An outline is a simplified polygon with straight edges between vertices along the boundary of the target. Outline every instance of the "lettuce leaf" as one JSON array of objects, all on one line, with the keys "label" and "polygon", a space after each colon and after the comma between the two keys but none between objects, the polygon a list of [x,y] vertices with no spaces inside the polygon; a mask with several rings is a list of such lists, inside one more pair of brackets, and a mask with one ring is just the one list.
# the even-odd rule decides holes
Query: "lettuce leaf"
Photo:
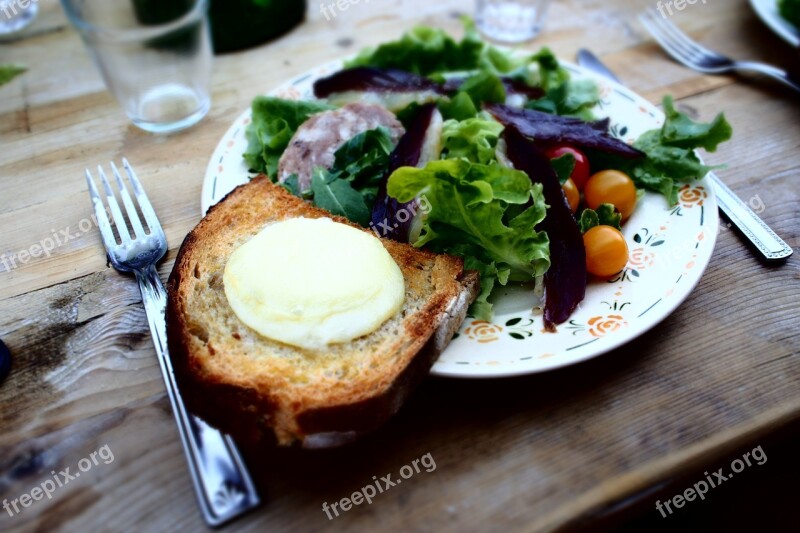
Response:
[{"label": "lettuce leaf", "polygon": [[456,41],[441,29],[422,26],[417,26],[406,33],[398,40],[363,50],[354,58],[345,64],[346,68],[366,66],[385,69],[390,68],[402,70],[426,76],[448,72],[469,71],[481,71],[518,76],[527,76],[526,68],[531,58],[507,52],[489,45],[482,40],[472,20],[466,17],[462,19],[465,28],[465,35],[461,41]]},{"label": "lettuce leaf", "polygon": [[800,28],[800,0],[778,0],[778,9],[781,16],[798,28]]},{"label": "lettuce leaf", "polygon": [[488,164],[495,160],[495,152],[499,137],[504,128],[500,123],[490,119],[478,117],[468,119],[463,121],[449,120],[444,123],[442,132],[443,158],[463,158],[473,163]]},{"label": "lettuce leaf", "polygon": [[440,100],[437,106],[444,119],[452,119],[460,121],[475,117],[478,111],[470,95],[460,90],[455,96],[448,100],[446,99]]},{"label": "lettuce leaf", "polygon": [[471,311],[478,318],[490,318],[492,308],[487,298],[495,282],[504,285],[509,281],[531,281],[544,274],[549,267],[549,241],[545,232],[536,232],[535,227],[545,218],[546,210],[541,185],[532,183],[525,173],[497,165],[474,164],[462,159],[449,159],[431,162],[423,169],[407,167],[400,168],[391,175],[388,182],[388,194],[403,203],[424,195],[431,207],[425,220],[421,235],[413,245],[464,257],[469,268],[476,268],[481,274],[482,293]]},{"label": "lettuce leaf", "polygon": [[550,89],[543,98],[531,101],[525,106],[528,108],[549,113],[580,118],[586,121],[591,121],[595,119],[594,115],[591,110],[600,100],[598,87],[594,81],[587,79],[582,80],[567,80],[554,88]]},{"label": "lettuce leaf", "polygon": [[27,71],[27,67],[21,65],[7,64],[5,65],[0,65],[0,86],[1,86],[9,82],[19,75]]},{"label": "lettuce leaf", "polygon": [[549,91],[561,86],[570,79],[570,75],[568,71],[562,67],[554,53],[549,48],[545,47],[531,57],[529,61],[536,63],[537,67],[535,75],[536,79],[531,81],[530,85],[535,85],[540,87],[546,91]]},{"label": "lettuce leaf", "polygon": [[501,79],[497,75],[490,72],[481,72],[466,79],[459,90],[469,95],[473,102],[476,108],[480,108],[483,103],[505,103],[507,94],[505,87]]},{"label": "lettuce leaf", "polygon": [[248,149],[243,155],[251,170],[267,174],[273,181],[277,181],[277,166],[280,158],[298,127],[312,115],[323,111],[334,109],[329,105],[313,101],[294,101],[271,97],[259,96],[252,102],[252,120],[245,130],[245,134],[248,141]]},{"label": "lettuce leaf", "polygon": [[615,208],[613,204],[606,204],[599,205],[598,210],[594,210],[587,208],[582,212],[578,223],[582,233],[586,233],[590,229],[599,225],[609,225],[621,231],[621,214]]},{"label": "lettuce leaf", "polygon": [[594,169],[619,169],[630,175],[637,187],[646,189],[664,195],[672,205],[677,204],[679,184],[701,179],[710,171],[720,167],[705,166],[695,152],[699,147],[713,153],[721,143],[729,140],[732,136],[732,128],[725,118],[724,114],[719,114],[711,123],[698,123],[675,109],[672,97],[666,95],[662,101],[666,119],[661,129],[650,130],[642,135],[633,146],[646,154],[645,158],[634,161],[626,160],[603,154],[594,154],[590,156]]}]

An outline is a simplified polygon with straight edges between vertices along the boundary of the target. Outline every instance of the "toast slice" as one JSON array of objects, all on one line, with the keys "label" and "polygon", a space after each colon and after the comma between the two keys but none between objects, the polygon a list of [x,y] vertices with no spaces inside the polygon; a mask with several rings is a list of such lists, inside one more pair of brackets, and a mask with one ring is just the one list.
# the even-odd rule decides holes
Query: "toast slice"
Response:
[{"label": "toast slice", "polygon": [[183,241],[168,283],[167,325],[169,348],[180,388],[189,410],[222,430],[247,441],[275,440],[282,446],[298,441],[308,448],[339,446],[382,425],[398,410],[413,388],[425,377],[462,322],[480,287],[477,272],[464,272],[462,259],[432,253],[390,240],[381,241],[401,269],[406,285],[406,299],[402,310],[382,325],[377,331],[345,344],[330,345],[323,351],[304,350],[263,337],[240,321],[226,300],[223,285],[223,271],[230,254],[270,222],[297,217],[315,218],[326,217],[358,227],[294,196],[265,177],[259,177],[233,191],[209,213]]}]

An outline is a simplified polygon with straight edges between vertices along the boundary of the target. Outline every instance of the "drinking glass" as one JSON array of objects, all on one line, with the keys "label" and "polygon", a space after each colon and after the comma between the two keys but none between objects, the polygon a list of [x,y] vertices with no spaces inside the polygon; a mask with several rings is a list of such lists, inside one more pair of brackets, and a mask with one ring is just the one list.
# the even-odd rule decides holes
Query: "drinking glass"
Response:
[{"label": "drinking glass", "polygon": [[33,21],[37,13],[39,8],[37,0],[0,0],[0,36],[13,33],[23,28]]},{"label": "drinking glass", "polygon": [[519,43],[533,39],[541,32],[550,0],[477,0],[476,15],[476,22],[478,27],[484,35],[494,40],[507,43]]},{"label": "drinking glass", "polygon": [[170,133],[190,127],[200,121],[207,113],[210,107],[209,89],[213,56],[207,13],[209,0],[182,0],[178,2],[157,0],[61,0],[70,20],[80,33],[108,88],[122,106],[134,125],[146,131],[158,133]]}]

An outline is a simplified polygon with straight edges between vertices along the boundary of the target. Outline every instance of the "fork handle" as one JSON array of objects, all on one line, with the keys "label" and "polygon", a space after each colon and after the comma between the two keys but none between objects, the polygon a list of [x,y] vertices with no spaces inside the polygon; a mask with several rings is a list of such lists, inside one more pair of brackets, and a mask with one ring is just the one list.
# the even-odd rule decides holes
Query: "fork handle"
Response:
[{"label": "fork handle", "polygon": [[769,65],[761,63],[744,61],[740,62],[736,62],[734,67],[738,70],[756,72],[771,77],[798,92],[800,92],[800,80],[785,70]]},{"label": "fork handle", "polygon": [[135,272],[137,278],[159,362],[196,492],[204,518],[209,526],[217,526],[258,505],[260,500],[253,483],[244,465],[236,446],[231,438],[212,428],[203,421],[187,412],[177,386],[167,346],[165,314],[166,300],[166,291],[155,268],[152,264],[144,270]]}]

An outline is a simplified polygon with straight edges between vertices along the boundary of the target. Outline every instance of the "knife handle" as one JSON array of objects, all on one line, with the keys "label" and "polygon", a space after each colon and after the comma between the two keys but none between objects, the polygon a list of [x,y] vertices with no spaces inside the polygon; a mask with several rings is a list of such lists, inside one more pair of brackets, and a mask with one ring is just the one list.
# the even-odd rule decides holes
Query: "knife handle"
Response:
[{"label": "knife handle", "polygon": [[730,190],[714,173],[709,173],[709,179],[713,183],[720,209],[725,215],[755,247],[766,261],[783,261],[793,254],[793,249],[784,241],[743,201]]}]

